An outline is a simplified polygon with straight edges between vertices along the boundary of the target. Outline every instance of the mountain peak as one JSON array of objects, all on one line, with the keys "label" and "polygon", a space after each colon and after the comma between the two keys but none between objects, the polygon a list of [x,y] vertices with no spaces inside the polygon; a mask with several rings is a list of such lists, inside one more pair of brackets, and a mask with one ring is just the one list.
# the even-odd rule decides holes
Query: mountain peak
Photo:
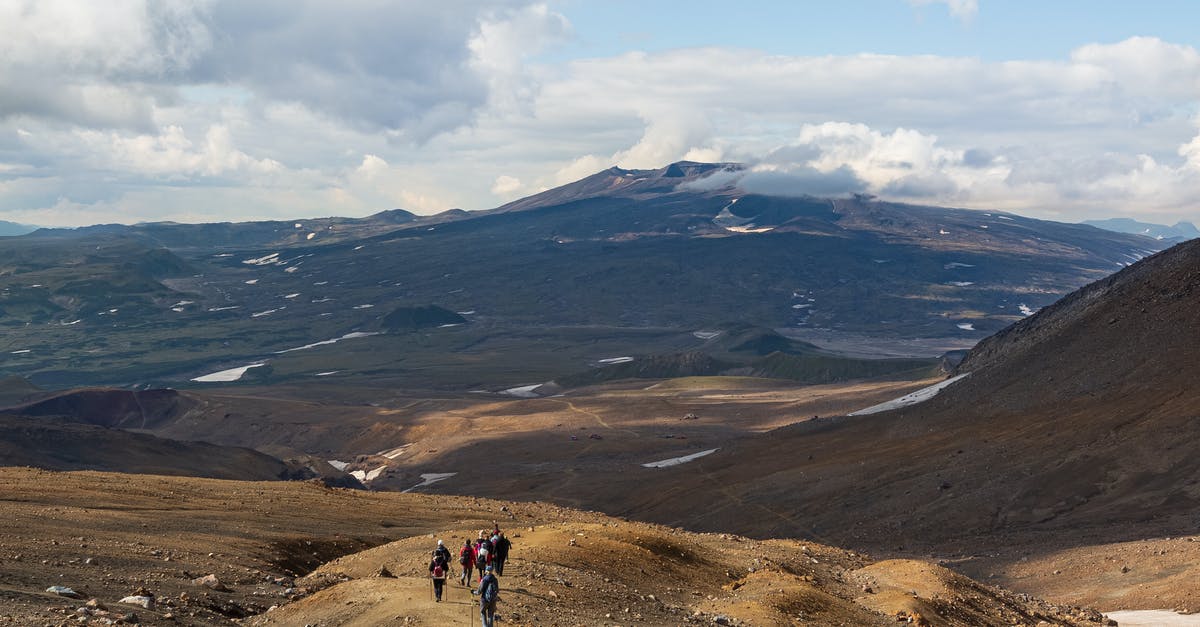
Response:
[{"label": "mountain peak", "polygon": [[613,197],[632,197],[649,193],[670,193],[680,184],[700,179],[719,171],[738,171],[746,168],[743,164],[731,162],[705,163],[690,161],[678,161],[657,169],[626,169],[615,165],[577,181],[544,191],[512,202],[493,210],[500,213],[533,209],[602,196]]}]

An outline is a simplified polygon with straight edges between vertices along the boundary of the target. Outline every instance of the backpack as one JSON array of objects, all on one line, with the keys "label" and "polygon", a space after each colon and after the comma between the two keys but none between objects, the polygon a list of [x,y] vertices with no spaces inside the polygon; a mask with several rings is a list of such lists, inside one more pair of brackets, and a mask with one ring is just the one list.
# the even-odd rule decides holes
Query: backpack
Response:
[{"label": "backpack", "polygon": [[471,552],[466,548],[460,549],[460,556],[459,563],[466,566],[471,558]]},{"label": "backpack", "polygon": [[496,601],[498,594],[498,584],[494,576],[487,576],[482,594],[482,600],[489,604]]},{"label": "backpack", "polygon": [[476,559],[476,566],[480,569],[485,568],[487,564],[488,552],[482,545],[477,552]]},{"label": "backpack", "polygon": [[436,579],[440,579],[445,577],[445,572],[442,565],[441,561],[438,561],[435,565],[432,572],[432,576]]}]

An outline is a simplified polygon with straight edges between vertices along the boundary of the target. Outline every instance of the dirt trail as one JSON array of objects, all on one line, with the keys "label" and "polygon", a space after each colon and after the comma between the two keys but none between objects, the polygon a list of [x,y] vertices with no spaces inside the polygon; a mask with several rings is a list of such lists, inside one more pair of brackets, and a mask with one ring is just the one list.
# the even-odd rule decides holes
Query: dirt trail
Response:
[{"label": "dirt trail", "polygon": [[307,624],[336,625],[346,627],[375,627],[381,625],[415,623],[447,626],[460,625],[467,626],[479,624],[478,603],[468,589],[449,580],[444,591],[443,602],[434,601],[430,579],[417,577],[375,578],[350,581],[324,590],[253,620],[252,625],[288,625]]},{"label": "dirt trail", "polygon": [[634,430],[611,426],[602,416],[596,413],[580,408],[570,401],[559,399],[544,399],[549,401],[559,403],[564,405],[573,412],[585,415],[594,419],[598,424],[607,429],[621,431],[629,434],[635,437],[640,437],[640,434]]}]

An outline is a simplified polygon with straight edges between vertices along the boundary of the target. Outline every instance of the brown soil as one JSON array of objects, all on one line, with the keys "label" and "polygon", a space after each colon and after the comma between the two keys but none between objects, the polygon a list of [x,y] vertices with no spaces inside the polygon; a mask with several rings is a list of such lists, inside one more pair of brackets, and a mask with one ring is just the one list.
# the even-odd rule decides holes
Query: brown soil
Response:
[{"label": "brown soil", "polygon": [[[875,563],[865,555],[811,543],[691,533],[538,503],[505,503],[474,498],[361,492],[293,482],[250,482],[8,468],[0,471],[5,489],[0,512],[0,624],[27,625],[101,624],[132,612],[146,625],[207,625],[211,624],[296,625],[468,624],[478,613],[465,588],[451,582],[444,602],[432,602],[424,565],[437,537],[451,546],[496,521],[511,535],[515,546],[501,583],[504,624],[539,625],[712,623],[719,615],[738,625],[818,624],[825,625],[896,624],[895,611],[917,612],[932,625],[1094,624],[1095,614],[1056,608],[971,581],[931,565],[904,561]],[[157,597],[153,611],[117,602],[140,589]],[[78,601],[43,592],[51,585],[65,585],[83,594]],[[230,591],[216,591],[192,580],[213,573]],[[89,597],[103,606],[82,613]],[[377,577],[383,565],[398,578]]]}]

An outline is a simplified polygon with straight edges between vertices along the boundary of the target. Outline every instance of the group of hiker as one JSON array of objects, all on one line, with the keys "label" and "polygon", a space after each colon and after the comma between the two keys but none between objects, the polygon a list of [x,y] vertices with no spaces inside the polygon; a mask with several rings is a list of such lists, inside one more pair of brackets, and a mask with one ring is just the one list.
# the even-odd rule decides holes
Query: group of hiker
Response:
[{"label": "group of hiker", "polygon": [[[482,627],[492,627],[499,591],[497,576],[501,576],[512,544],[494,522],[492,532],[481,530],[473,545],[469,537],[458,551],[458,562],[461,567],[459,579],[461,585],[474,588],[471,594],[479,596]],[[442,540],[438,540],[429,567],[429,572],[432,579],[436,603],[442,600],[443,590],[450,568],[451,553]],[[473,583],[472,579],[475,572],[479,574],[477,582]]]}]

